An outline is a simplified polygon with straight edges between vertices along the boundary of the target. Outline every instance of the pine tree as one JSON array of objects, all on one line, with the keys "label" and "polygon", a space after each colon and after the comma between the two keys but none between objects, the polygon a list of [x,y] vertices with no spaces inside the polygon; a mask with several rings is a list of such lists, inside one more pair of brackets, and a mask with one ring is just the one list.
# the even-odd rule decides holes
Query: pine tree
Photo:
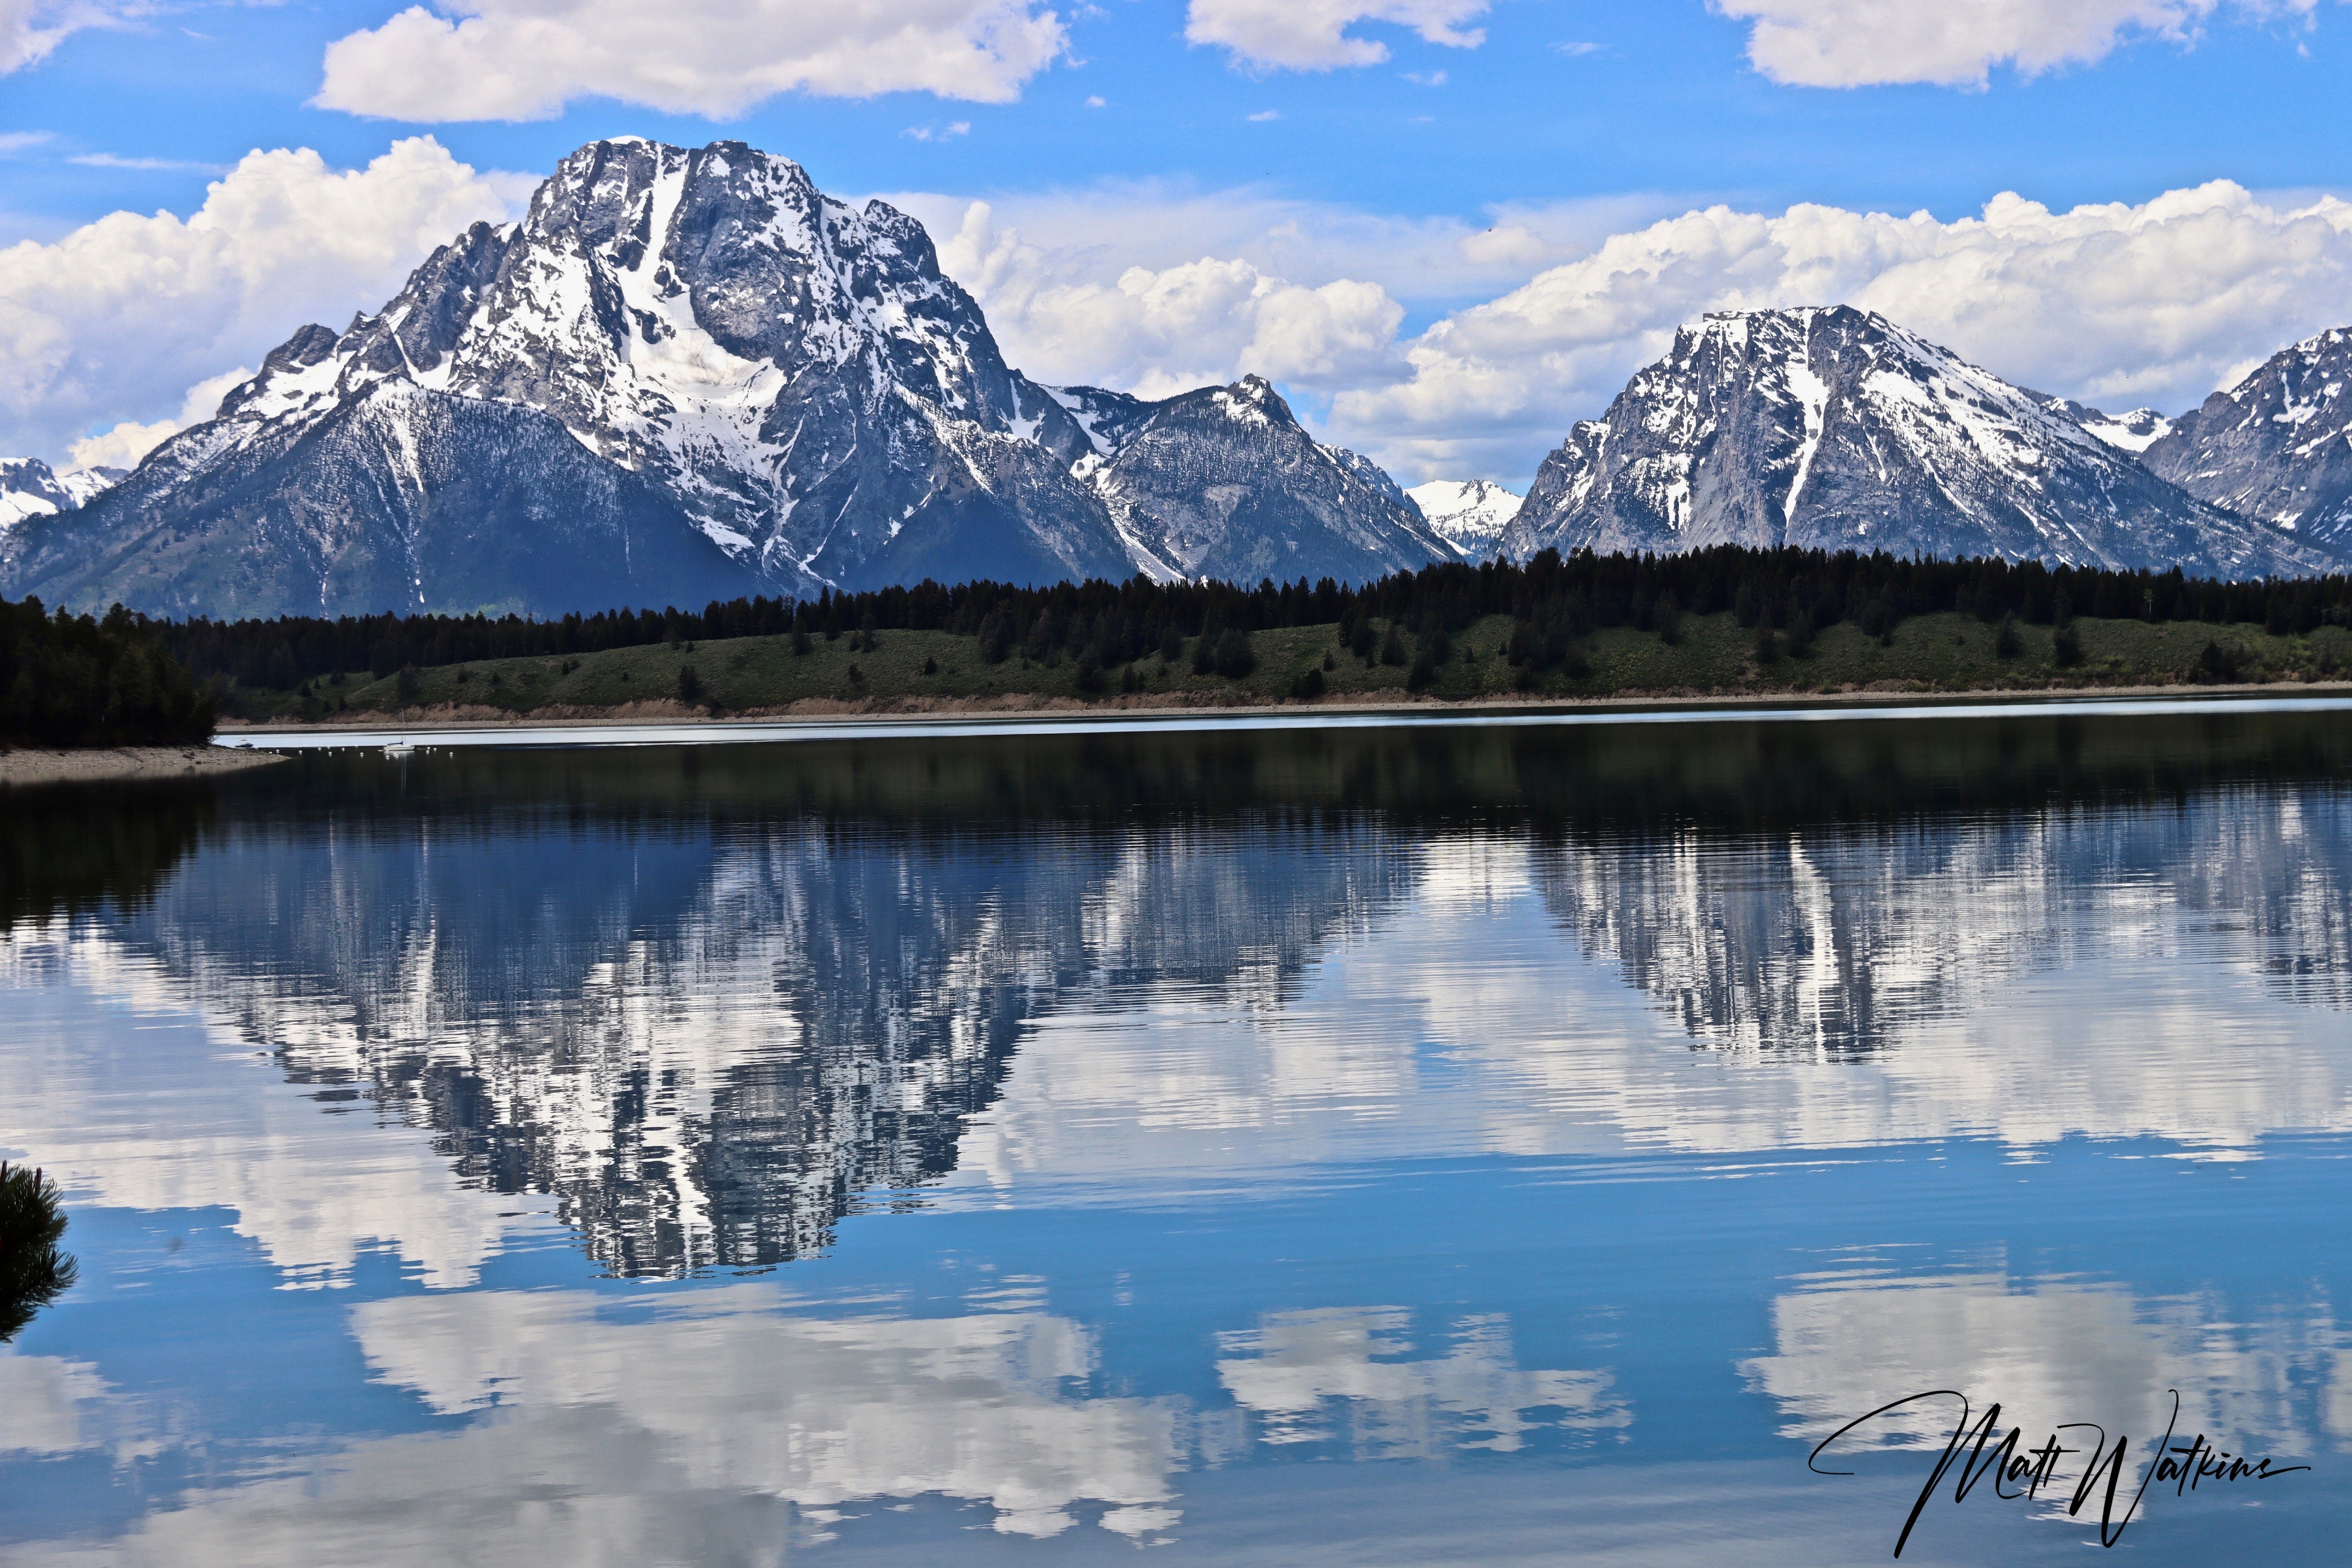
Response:
[{"label": "pine tree", "polygon": [[78,1278],[78,1263],[58,1247],[68,1225],[58,1189],[38,1171],[0,1162],[0,1344],[12,1340],[37,1311],[72,1287]]}]

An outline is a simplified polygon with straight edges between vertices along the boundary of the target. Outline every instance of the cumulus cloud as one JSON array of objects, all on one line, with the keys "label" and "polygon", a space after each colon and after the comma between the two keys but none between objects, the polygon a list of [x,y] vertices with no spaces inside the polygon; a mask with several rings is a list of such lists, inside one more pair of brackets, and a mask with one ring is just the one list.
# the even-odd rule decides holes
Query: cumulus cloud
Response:
[{"label": "cumulus cloud", "polygon": [[1190,0],[1185,37],[1191,43],[1224,47],[1237,65],[1317,71],[1378,64],[1391,58],[1388,47],[1378,41],[1348,35],[1347,28],[1360,22],[1373,21],[1409,26],[1426,41],[1458,47],[1474,47],[1485,41],[1482,29],[1463,30],[1461,25],[1485,14],[1488,0]]},{"label": "cumulus cloud", "polygon": [[[1174,388],[1267,367],[1243,361],[1263,321],[1297,324],[1292,288],[1323,292],[1317,312],[1335,326],[1343,323],[1355,349],[1343,354],[1335,342],[1305,354],[1295,330],[1284,331],[1286,363],[1319,361],[1316,387],[1383,384],[1403,368],[1391,346],[1368,340],[1399,307],[1429,314],[1489,299],[1548,266],[1586,252],[1609,234],[1674,208],[1650,196],[1495,211],[1489,227],[1451,217],[1402,218],[1244,188],[1209,191],[1154,182],[1006,196],[976,207],[969,198],[932,193],[890,193],[885,199],[922,220],[940,243],[941,264],[981,300],[1012,363],[1050,383]],[[1101,341],[1059,323],[1051,306],[1074,298],[1139,314],[1149,300],[1167,304],[1175,282],[1219,269],[1240,286],[1213,296],[1194,291],[1195,305],[1217,298],[1247,319],[1168,324],[1169,358],[1154,361],[1138,338],[1121,331]],[[1362,381],[1329,380],[1344,361]]]},{"label": "cumulus cloud", "polygon": [[1131,264],[1106,280],[1087,257],[1055,253],[1024,241],[1018,230],[997,227],[989,204],[974,202],[941,248],[942,264],[981,297],[992,327],[1013,361],[1049,381],[1100,384],[1159,397],[1254,372],[1297,385],[1323,390],[1384,377],[1404,310],[1377,283],[1339,278],[1313,288],[1276,275],[1246,260],[1205,257],[1156,268]]},{"label": "cumulus cloud", "polygon": [[2352,205],[2330,196],[2292,207],[2270,204],[2225,181],[2132,205],[2108,204],[2057,212],[2009,194],[1958,223],[1801,205],[1775,216],[1710,206],[1609,237],[1590,254],[1543,271],[1517,289],[1439,321],[1403,349],[1410,373],[1392,384],[1360,384],[1339,393],[1331,412],[1334,433],[1407,474],[1523,478],[1573,419],[1598,416],[1633,369],[1663,353],[1676,326],[1713,310],[1846,302],[1878,310],[2012,381],[2110,407],[2189,407],[2284,344],[2352,316]]},{"label": "cumulus cloud", "polygon": [[[462,164],[428,137],[400,141],[362,170],[334,170],[312,151],[253,152],[208,189],[205,204],[190,217],[117,212],[47,244],[28,241],[0,250],[0,450],[112,462],[191,417],[207,416],[226,367],[251,363],[307,320],[341,322],[390,297],[419,259],[476,219],[506,216],[512,184]],[[104,428],[98,444],[74,447]]]},{"label": "cumulus cloud", "polygon": [[[1748,58],[1763,75],[1784,84],[1825,87],[1910,83],[1982,87],[1993,67],[2005,64],[2030,77],[2063,65],[2095,63],[2133,36],[2187,40],[2220,8],[2220,0],[1957,0],[1924,5],[1914,0],[1716,0],[1724,15],[1752,21]],[[2309,16],[2315,0],[2242,0],[2231,9],[2255,17]]]},{"label": "cumulus cloud", "polygon": [[555,116],[572,99],[602,95],[672,112],[730,117],[784,91],[856,98],[903,90],[990,103],[1008,102],[1066,48],[1068,34],[1056,14],[1028,0],[857,0],[824,6],[774,0],[684,0],[656,7],[631,0],[442,0],[436,10],[412,5],[376,28],[351,34],[328,47],[320,106],[412,121],[539,119]]}]

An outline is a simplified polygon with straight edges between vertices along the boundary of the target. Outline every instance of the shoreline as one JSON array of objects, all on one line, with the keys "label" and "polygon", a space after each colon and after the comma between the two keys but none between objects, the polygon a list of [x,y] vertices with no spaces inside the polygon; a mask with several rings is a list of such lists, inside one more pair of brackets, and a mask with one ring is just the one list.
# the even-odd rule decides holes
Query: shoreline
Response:
[{"label": "shoreline", "polygon": [[1657,691],[1576,699],[1487,696],[1465,700],[1184,701],[1190,693],[1153,694],[1181,700],[1117,699],[1085,703],[1069,698],[805,700],[782,707],[711,713],[671,701],[640,701],[602,710],[575,710],[542,716],[443,705],[353,722],[222,721],[212,751],[279,754],[252,741],[315,735],[395,737],[425,730],[436,733],[592,732],[602,730],[692,729],[766,730],[783,737],[801,731],[1046,726],[1078,731],[1103,724],[1182,723],[1205,720],[1275,720],[1307,726],[1318,715],[1338,721],[1455,718],[1538,719],[1545,717],[1763,711],[1852,711],[2004,708],[2026,711],[2055,704],[2276,700],[2352,696],[2352,680],[2215,685],[2178,684],[1919,691],[1856,690],[1823,693]]},{"label": "shoreline", "polygon": [[216,742],[188,745],[68,748],[21,747],[0,748],[0,789],[45,787],[64,784],[133,782],[215,776],[246,771],[285,760],[284,752],[223,746]]}]

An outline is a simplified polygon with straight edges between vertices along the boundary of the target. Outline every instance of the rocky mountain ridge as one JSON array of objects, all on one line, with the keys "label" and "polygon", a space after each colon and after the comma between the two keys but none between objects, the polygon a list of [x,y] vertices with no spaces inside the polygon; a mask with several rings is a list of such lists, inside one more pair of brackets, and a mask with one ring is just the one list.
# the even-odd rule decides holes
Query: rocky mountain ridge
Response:
[{"label": "rocky mountain ridge", "polygon": [[1673,552],[1724,544],[2004,557],[2230,576],[2305,574],[2343,568],[2335,551],[2198,500],[2138,463],[2113,437],[2134,438],[2133,425],[2015,386],[1874,313],[1836,307],[1715,313],[1679,332],[1668,355],[1636,374],[1601,420],[1580,423],[1544,465],[1500,547],[1519,559],[1544,548]]},{"label": "rocky mountain ridge", "polygon": [[2199,498],[2314,541],[2338,547],[2352,545],[2352,328],[2338,327],[2284,349],[2230,389],[2211,395],[2200,408],[2179,418],[2147,447],[2143,459],[2151,469]]}]

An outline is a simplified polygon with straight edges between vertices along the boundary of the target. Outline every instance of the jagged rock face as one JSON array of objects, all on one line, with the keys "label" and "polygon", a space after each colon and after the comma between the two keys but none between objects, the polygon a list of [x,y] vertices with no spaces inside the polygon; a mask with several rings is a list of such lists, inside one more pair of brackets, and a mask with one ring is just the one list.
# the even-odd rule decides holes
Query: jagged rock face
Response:
[{"label": "jagged rock face", "polygon": [[14,530],[12,573],[19,590],[83,605],[119,602],[159,615],[230,616],[374,609],[561,613],[588,605],[698,604],[755,591],[760,582],[697,531],[664,486],[588,453],[557,419],[532,409],[452,395],[387,379],[331,406],[315,421],[274,421],[238,438],[215,423],[175,438],[123,482],[42,531]]},{"label": "jagged rock face", "polygon": [[1873,314],[1842,308],[1718,313],[1680,331],[1668,356],[1637,374],[1600,421],[1581,423],[1547,460],[1503,543],[1518,559],[1545,548],[1671,552],[1728,544],[2009,557],[2230,576],[2308,573],[2338,567],[2334,552],[2203,503],[2155,475],[2041,395],[2014,386]]},{"label": "jagged rock face", "polygon": [[2352,328],[2337,328],[2284,350],[2231,389],[2215,394],[2147,447],[2144,459],[2153,470],[2199,498],[2327,545],[2352,545]]},{"label": "jagged rock face", "polygon": [[1435,480],[1406,490],[1433,530],[1468,560],[1482,561],[1493,558],[1499,549],[1502,534],[1521,506],[1524,497],[1491,481],[1479,479],[1468,481]]},{"label": "jagged rock face", "polygon": [[72,470],[60,474],[37,458],[0,459],[0,531],[26,519],[75,510],[123,477],[126,470],[103,467]]},{"label": "jagged rock face", "polygon": [[1076,469],[1094,484],[1129,544],[1167,573],[1244,583],[1325,576],[1356,582],[1457,557],[1387,475],[1354,453],[1317,444],[1266,381],[1251,375],[1230,386],[1201,389],[1153,405],[1139,421],[1127,425],[1114,449]]},{"label": "jagged rock face", "polygon": [[1032,434],[1078,441],[1059,405],[1006,367],[975,302],[943,275],[921,226],[878,201],[857,210],[819,193],[799,165],[727,142],[694,151],[630,140],[593,143],[563,161],[517,226],[478,226],[426,260],[400,297],[330,343],[310,328],[223,407],[224,418],[277,420],[341,402],[378,378],[546,410],[602,458],[664,484],[703,533],[737,561],[785,590],[912,579],[974,558],[1017,580],[1118,574],[1127,564],[1097,506],[1041,457]]}]

